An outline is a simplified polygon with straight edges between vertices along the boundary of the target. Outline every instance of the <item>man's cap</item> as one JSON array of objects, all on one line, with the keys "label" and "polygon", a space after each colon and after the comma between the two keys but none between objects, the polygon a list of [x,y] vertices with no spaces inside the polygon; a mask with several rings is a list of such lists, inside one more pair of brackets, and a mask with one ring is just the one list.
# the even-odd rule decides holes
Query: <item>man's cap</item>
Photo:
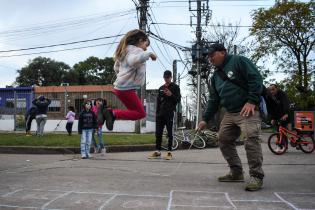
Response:
[{"label": "man's cap", "polygon": [[217,43],[213,43],[215,44],[210,45],[208,52],[209,55],[212,54],[217,51],[226,51],[226,49],[223,44]]},{"label": "man's cap", "polygon": [[172,77],[172,72],[168,70],[167,70],[165,71],[164,72],[163,77],[165,78]]}]

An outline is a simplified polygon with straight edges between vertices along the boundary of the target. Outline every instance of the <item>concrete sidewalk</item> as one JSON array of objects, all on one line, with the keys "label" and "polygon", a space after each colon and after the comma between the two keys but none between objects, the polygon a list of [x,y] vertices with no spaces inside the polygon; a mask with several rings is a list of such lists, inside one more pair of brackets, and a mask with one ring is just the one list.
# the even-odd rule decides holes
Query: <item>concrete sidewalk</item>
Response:
[{"label": "concrete sidewalk", "polygon": [[[0,209],[8,210],[13,209],[42,209],[49,210],[56,209],[75,210],[79,209],[88,210],[122,210],[126,209],[137,210],[202,210],[206,209],[217,210],[229,209],[250,210],[289,210],[315,209],[315,184],[314,180],[315,168],[315,153],[306,154],[289,146],[289,152],[281,156],[272,154],[269,150],[266,141],[267,136],[263,136],[263,146],[264,161],[263,168],[265,172],[264,188],[256,192],[248,192],[244,190],[245,183],[221,183],[217,181],[217,177],[228,172],[227,164],[218,148],[214,148],[199,150],[178,150],[173,152],[175,159],[168,161],[163,159],[151,160],[146,159],[150,152],[125,152],[109,153],[104,156],[95,155],[92,159],[82,160],[78,154],[66,155],[60,155],[0,154]],[[246,154],[243,146],[238,146],[238,152],[243,164],[246,182],[249,178]]]}]

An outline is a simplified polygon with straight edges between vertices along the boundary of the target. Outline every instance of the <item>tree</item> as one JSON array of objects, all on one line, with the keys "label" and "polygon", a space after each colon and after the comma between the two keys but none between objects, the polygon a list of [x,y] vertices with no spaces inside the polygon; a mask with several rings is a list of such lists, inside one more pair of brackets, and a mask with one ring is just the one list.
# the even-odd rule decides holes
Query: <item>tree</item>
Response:
[{"label": "tree", "polygon": [[78,63],[73,66],[73,71],[75,72],[70,72],[77,75],[78,77],[77,83],[80,85],[93,84],[99,84],[97,85],[106,84],[112,84],[115,73],[113,69],[114,63],[114,62],[113,58],[106,58],[102,59],[95,57],[91,56],[84,61]]},{"label": "tree", "polygon": [[299,92],[296,90],[296,86],[298,82],[294,75],[292,78],[289,78],[284,80],[279,83],[278,84],[279,88],[283,90],[287,93],[289,100],[291,103],[295,104],[295,107],[299,110],[314,110],[315,106],[315,92],[310,90],[307,91],[307,97],[305,97],[305,93],[303,92]]},{"label": "tree", "polygon": [[63,78],[64,76],[70,68],[68,65],[62,62],[58,62],[53,60],[49,58],[42,57],[38,57],[34,59],[29,61],[27,66],[23,67],[22,69],[18,70],[18,76],[16,79],[16,83],[21,86],[28,86],[37,85],[41,86],[58,85],[63,82]]},{"label": "tree", "polygon": [[314,53],[315,35],[315,5],[313,0],[311,2],[305,3],[293,1],[278,1],[274,6],[269,9],[260,8],[252,13],[253,23],[250,34],[256,38],[257,47],[255,50],[255,57],[259,59],[273,54],[274,62],[280,70],[286,73],[290,73],[297,81],[296,88],[301,93],[307,93],[310,87],[309,88],[313,60],[310,59],[310,55],[313,50]]}]

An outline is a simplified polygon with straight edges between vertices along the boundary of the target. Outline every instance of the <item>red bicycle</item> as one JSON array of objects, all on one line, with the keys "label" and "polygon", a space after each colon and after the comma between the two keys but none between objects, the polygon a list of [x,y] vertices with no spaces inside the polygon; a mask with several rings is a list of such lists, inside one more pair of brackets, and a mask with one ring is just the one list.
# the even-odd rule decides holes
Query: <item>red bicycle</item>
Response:
[{"label": "red bicycle", "polygon": [[285,153],[287,151],[288,147],[288,143],[289,141],[291,146],[301,150],[305,153],[311,153],[315,150],[314,132],[311,132],[307,133],[303,132],[298,129],[295,129],[295,131],[291,131],[282,126],[279,126],[279,132],[271,134],[268,140],[268,146],[272,153],[276,154],[277,155],[281,155]]}]

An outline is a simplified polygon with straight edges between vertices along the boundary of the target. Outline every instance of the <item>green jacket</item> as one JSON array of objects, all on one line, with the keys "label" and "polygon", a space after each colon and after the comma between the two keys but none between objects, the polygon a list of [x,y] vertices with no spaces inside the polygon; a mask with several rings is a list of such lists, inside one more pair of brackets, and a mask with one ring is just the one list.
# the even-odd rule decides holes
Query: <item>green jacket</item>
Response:
[{"label": "green jacket", "polygon": [[[219,106],[224,107],[227,111],[231,113],[235,113],[240,112],[243,107],[245,103],[250,102],[248,103],[259,105],[260,97],[262,90],[263,85],[261,76],[256,67],[249,59],[242,56],[236,55],[227,55],[222,65],[218,67],[211,78],[211,82],[210,95],[208,103],[207,108],[203,116],[203,120],[207,122],[214,117],[214,115],[218,110]],[[224,71],[230,79],[234,79],[239,81],[246,85],[248,90],[247,91],[235,84],[227,80],[223,81],[217,72],[219,68]]]}]

